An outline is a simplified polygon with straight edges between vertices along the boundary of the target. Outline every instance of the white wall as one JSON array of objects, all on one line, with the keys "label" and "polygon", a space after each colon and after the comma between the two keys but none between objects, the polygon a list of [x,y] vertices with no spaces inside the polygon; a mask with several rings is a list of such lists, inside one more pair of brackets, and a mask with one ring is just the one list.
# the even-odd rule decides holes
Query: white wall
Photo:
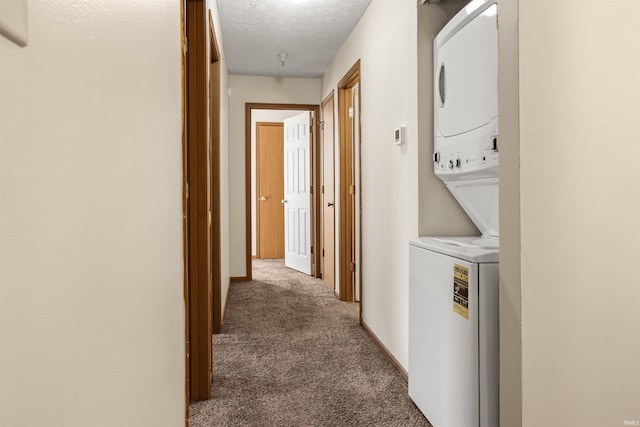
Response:
[{"label": "white wall", "polygon": [[225,309],[228,294],[230,273],[229,268],[230,259],[229,252],[230,239],[229,230],[229,114],[229,98],[228,93],[229,77],[224,49],[224,43],[221,32],[221,26],[217,6],[214,0],[208,0],[208,7],[211,12],[213,18],[217,41],[221,56],[220,61],[220,201],[221,207],[220,211],[221,247],[221,279],[222,291],[221,296],[223,314]]},{"label": "white wall", "polygon": [[[361,131],[362,149],[361,153],[362,243],[362,283],[363,319],[406,370],[408,357],[408,240],[418,235],[418,138],[417,89],[417,6],[414,0],[389,1],[385,0],[373,0],[357,25],[325,73],[322,83],[322,96],[328,95],[355,62],[361,58]],[[393,143],[393,130],[401,125],[406,125],[406,145],[399,147]],[[336,148],[336,189],[339,184],[339,150]],[[339,133],[336,125],[336,146],[339,147]],[[336,210],[341,209],[336,198]],[[336,110],[339,97],[335,96]]]},{"label": "white wall", "polygon": [[[362,195],[362,219],[363,319],[406,370],[408,363],[408,241],[419,235],[478,235],[475,227],[444,186],[432,173],[431,155],[433,148],[432,102],[424,102],[431,94],[432,38],[464,4],[463,0],[434,6],[417,6],[413,0],[373,0],[371,4],[323,77],[322,95],[327,96],[356,60],[361,58]],[[406,125],[407,144],[401,148],[393,145],[393,130],[402,125]],[[336,186],[339,179],[339,131],[336,125]]]},{"label": "white wall", "polygon": [[498,0],[499,64],[499,88],[500,182],[500,279],[499,287],[500,313],[500,425],[518,427],[522,425],[522,384],[521,380],[522,368],[521,311],[520,226],[521,206],[520,202],[519,99],[519,78],[518,3],[511,0]]},{"label": "white wall", "polygon": [[180,2],[160,0],[151,4],[140,0],[97,2],[77,0],[60,2],[32,0],[29,4],[29,45],[21,49],[0,36],[0,426],[176,426],[185,424],[184,314],[182,240]]},{"label": "white wall", "polygon": [[229,102],[229,207],[230,219],[229,223],[230,243],[230,274],[234,277],[244,277],[246,273],[246,225],[245,190],[245,103],[254,103],[320,104],[321,79],[315,79],[262,77],[230,75],[229,84],[231,91]]},{"label": "white wall", "polygon": [[636,271],[640,254],[640,127],[640,2],[623,0],[599,1],[557,0],[550,11],[548,1],[520,0],[520,150],[522,305],[522,382],[524,426],[619,426],[626,420],[640,422],[640,280]]},{"label": "white wall", "polygon": [[251,124],[251,174],[252,178],[251,187],[251,203],[252,247],[252,256],[256,256],[257,252],[256,248],[257,244],[256,221],[256,204],[257,200],[256,187],[256,123],[261,122],[283,123],[285,119],[292,117],[303,112],[302,110],[263,110],[257,109],[252,111]]}]

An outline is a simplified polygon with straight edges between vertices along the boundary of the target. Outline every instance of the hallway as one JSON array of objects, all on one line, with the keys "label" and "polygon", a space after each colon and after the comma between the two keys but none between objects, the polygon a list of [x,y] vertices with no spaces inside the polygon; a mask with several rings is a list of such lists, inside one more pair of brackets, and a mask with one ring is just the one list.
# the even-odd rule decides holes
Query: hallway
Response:
[{"label": "hallway", "polygon": [[284,267],[282,260],[254,260],[254,281],[232,283],[222,335],[214,335],[214,356],[212,400],[190,404],[190,427],[221,426],[430,426],[408,397],[406,383],[358,324],[358,304],[339,302],[322,281]]}]

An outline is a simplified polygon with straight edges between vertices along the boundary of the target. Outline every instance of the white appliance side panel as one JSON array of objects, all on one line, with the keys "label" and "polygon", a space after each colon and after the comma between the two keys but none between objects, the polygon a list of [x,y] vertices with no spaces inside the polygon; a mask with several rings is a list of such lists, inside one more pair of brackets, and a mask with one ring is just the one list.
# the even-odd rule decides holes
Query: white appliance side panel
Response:
[{"label": "white appliance side panel", "polygon": [[498,115],[498,49],[497,26],[497,5],[494,4],[462,28],[439,48],[436,53],[434,90],[437,127],[442,135],[447,137],[467,132],[485,125]]},{"label": "white appliance side panel", "polygon": [[479,308],[478,312],[479,318],[479,345],[480,407],[480,427],[499,427],[499,299],[498,295],[499,281],[499,263],[488,263],[479,265]]},{"label": "white appliance side panel", "polygon": [[[478,295],[477,291],[478,265],[410,245],[409,334],[409,395],[418,407],[435,427],[477,427],[479,422],[478,373]],[[454,311],[453,296],[454,263],[469,269],[468,320]]]}]

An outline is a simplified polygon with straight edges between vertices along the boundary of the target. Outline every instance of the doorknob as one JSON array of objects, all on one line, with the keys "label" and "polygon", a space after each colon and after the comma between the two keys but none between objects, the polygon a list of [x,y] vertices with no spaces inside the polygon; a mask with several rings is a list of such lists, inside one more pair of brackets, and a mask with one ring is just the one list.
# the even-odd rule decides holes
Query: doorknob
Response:
[{"label": "doorknob", "polygon": [[262,195],[259,199],[259,201],[266,201],[267,199],[267,197],[263,196]]},{"label": "doorknob", "polygon": [[287,202],[287,200],[286,199],[282,199],[281,202],[282,204],[286,204]]},{"label": "doorknob", "polygon": [[329,207],[334,207],[334,203],[332,202],[328,202],[327,205]]}]

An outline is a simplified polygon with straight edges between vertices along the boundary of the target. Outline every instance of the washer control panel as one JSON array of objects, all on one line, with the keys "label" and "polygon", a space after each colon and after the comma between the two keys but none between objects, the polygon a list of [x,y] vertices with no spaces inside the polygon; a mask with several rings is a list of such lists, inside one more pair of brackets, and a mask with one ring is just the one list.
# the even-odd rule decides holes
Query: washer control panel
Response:
[{"label": "washer control panel", "polygon": [[474,140],[459,140],[454,143],[453,141],[440,141],[436,144],[437,150],[433,153],[434,171],[436,175],[454,175],[458,176],[475,175],[484,175],[486,171],[494,175],[499,163],[499,139],[497,134],[486,134]]}]

